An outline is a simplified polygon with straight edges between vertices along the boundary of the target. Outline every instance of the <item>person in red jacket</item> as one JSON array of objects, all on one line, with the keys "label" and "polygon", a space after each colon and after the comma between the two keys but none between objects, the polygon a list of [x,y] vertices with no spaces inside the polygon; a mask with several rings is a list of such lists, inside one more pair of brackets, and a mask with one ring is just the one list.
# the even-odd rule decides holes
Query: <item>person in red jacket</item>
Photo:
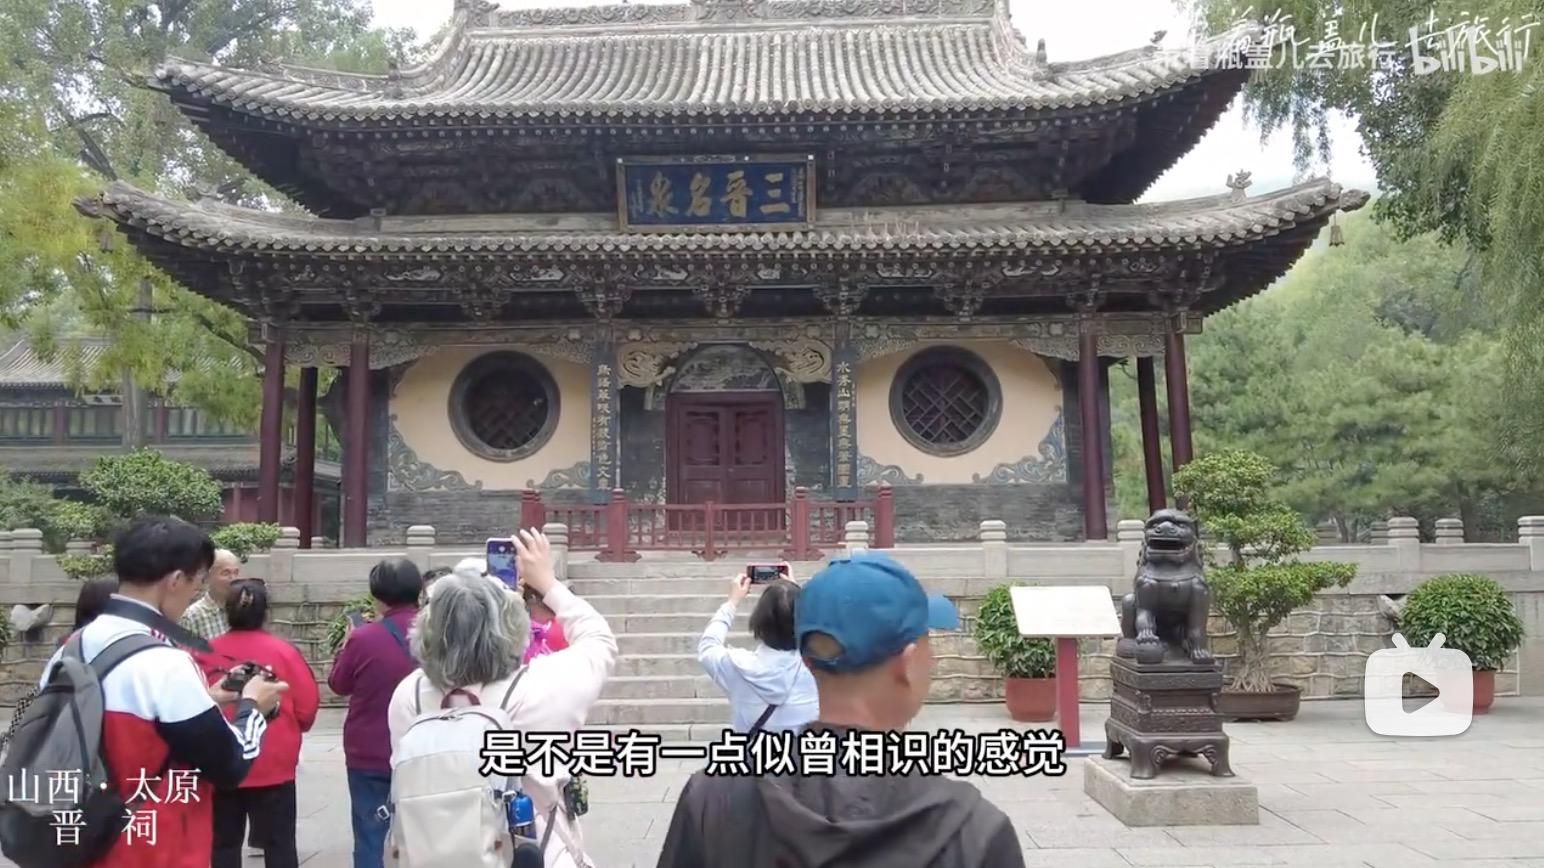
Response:
[{"label": "person in red jacket", "polygon": [[252,824],[252,839],[263,847],[264,868],[294,868],[299,865],[296,843],[297,808],[295,779],[303,733],[311,729],[319,708],[319,690],[309,666],[294,646],[264,630],[269,611],[267,588],[261,580],[245,579],[234,582],[225,607],[231,631],[209,642],[213,652],[202,661],[212,680],[242,662],[256,662],[271,669],[277,678],[291,685],[280,703],[277,716],[269,723],[262,752],[237,788],[216,790],[214,801],[212,868],[240,868],[247,822]]}]

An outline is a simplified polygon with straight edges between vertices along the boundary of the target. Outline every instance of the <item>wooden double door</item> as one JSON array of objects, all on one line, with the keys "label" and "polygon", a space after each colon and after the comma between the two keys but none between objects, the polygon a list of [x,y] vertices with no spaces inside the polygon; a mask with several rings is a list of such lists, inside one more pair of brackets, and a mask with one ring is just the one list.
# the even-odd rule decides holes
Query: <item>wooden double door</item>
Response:
[{"label": "wooden double door", "polygon": [[775,392],[717,392],[672,394],[667,400],[667,501],[671,503],[767,504],[784,502],[784,460],[785,436],[781,395]]}]

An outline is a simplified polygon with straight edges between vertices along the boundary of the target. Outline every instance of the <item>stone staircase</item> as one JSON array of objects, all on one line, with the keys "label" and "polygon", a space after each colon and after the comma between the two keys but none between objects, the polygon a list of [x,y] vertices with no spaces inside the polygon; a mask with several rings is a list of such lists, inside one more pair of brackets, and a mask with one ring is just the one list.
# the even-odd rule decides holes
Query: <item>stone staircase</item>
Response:
[{"label": "stone staircase", "polygon": [[[668,741],[700,741],[717,737],[730,719],[729,704],[697,663],[697,643],[712,614],[726,599],[729,575],[737,561],[710,563],[684,557],[677,559],[647,559],[626,565],[574,559],[568,565],[567,585],[604,615],[617,635],[620,654],[617,668],[591,713],[587,727],[659,733]],[[758,593],[755,589],[741,606],[729,639],[733,645],[751,647],[747,621]]]},{"label": "stone staircase", "polygon": [[[586,728],[659,733],[667,742],[704,741],[718,737],[730,720],[730,706],[715,685],[704,675],[696,656],[698,640],[712,615],[726,599],[729,575],[743,561],[730,559],[710,563],[687,557],[665,559],[654,556],[627,565],[574,559],[568,563],[566,584],[604,614],[618,638],[620,656],[617,667],[591,714]],[[1000,683],[962,635],[935,636],[935,700],[992,699],[1000,694]],[[729,640],[732,645],[749,648],[753,645],[747,622],[760,592],[753,587],[750,597],[741,604]],[[806,577],[815,564],[802,565],[801,577]],[[974,609],[968,602],[963,605],[966,615]]]}]

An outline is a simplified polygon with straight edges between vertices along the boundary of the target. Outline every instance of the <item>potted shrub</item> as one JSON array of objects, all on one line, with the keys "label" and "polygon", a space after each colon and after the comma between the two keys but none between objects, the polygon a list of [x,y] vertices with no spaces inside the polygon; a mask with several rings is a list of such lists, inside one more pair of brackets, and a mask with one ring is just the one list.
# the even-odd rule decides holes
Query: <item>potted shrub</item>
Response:
[{"label": "potted shrub", "polygon": [[[1349,582],[1356,572],[1353,564],[1298,561],[1295,556],[1311,548],[1316,537],[1293,509],[1271,497],[1269,487],[1277,471],[1265,458],[1242,450],[1222,450],[1192,462],[1174,475],[1175,494],[1186,501],[1209,546],[1203,548],[1213,607],[1237,632],[1238,655],[1218,703],[1218,713],[1232,720],[1291,720],[1299,710],[1300,690],[1295,685],[1273,682],[1268,634],[1295,609],[1308,605],[1317,592]],[[1214,548],[1219,545],[1226,550],[1226,561],[1217,558]]]},{"label": "potted shrub", "polygon": [[978,649],[1005,679],[1005,700],[1010,715],[1015,722],[1046,721],[1054,719],[1056,708],[1054,647],[1050,639],[1025,637],[1019,634],[1008,585],[994,587],[984,598],[975,620],[974,636]]},{"label": "potted shrub", "polygon": [[1473,711],[1477,714],[1487,713],[1494,700],[1494,675],[1521,643],[1524,635],[1523,623],[1501,587],[1487,576],[1472,574],[1453,574],[1430,579],[1418,586],[1406,599],[1398,620],[1400,631],[1411,648],[1428,646],[1438,633],[1444,637],[1443,647],[1463,651],[1471,659],[1474,680]]}]

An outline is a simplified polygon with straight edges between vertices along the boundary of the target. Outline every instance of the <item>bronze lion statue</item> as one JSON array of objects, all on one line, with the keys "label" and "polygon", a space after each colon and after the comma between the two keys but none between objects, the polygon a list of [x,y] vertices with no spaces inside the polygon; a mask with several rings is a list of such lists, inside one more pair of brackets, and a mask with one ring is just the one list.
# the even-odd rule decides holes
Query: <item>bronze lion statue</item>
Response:
[{"label": "bronze lion statue", "polygon": [[1179,662],[1185,660],[1201,665],[1214,662],[1208,644],[1207,625],[1210,600],[1201,559],[1196,521],[1187,514],[1170,508],[1154,512],[1145,522],[1144,537],[1132,593],[1125,595],[1121,606],[1122,636],[1116,646],[1116,655],[1142,663]]}]

